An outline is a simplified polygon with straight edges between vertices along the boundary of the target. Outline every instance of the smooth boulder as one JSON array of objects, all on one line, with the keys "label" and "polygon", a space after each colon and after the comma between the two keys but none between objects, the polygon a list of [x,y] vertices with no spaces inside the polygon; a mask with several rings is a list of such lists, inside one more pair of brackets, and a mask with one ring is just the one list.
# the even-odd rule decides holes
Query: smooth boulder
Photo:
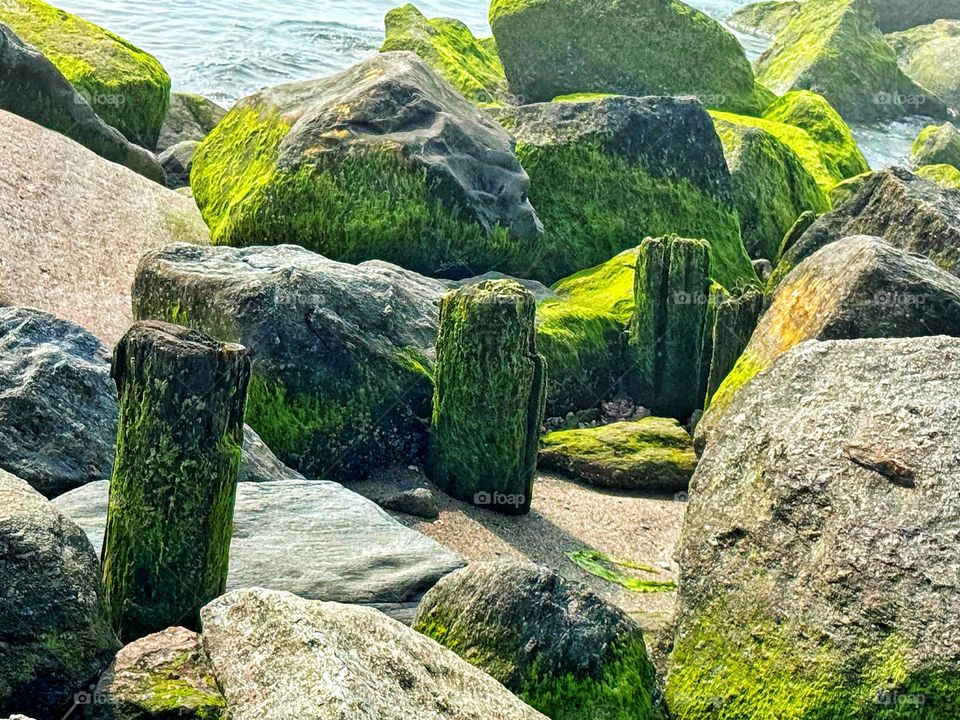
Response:
[{"label": "smooth boulder", "polygon": [[682,574],[665,696],[677,720],[779,720],[783,718],[889,718],[893,720],[935,720],[957,716],[960,682],[957,639],[960,635],[960,543],[960,434],[960,338],[926,338],[804,342],[781,358],[739,393],[694,474],[677,558]]},{"label": "smooth boulder", "polygon": [[577,583],[568,581],[551,570],[525,562],[475,563],[444,578],[422,599],[413,628],[452,650],[499,681],[525,701],[554,720],[579,720],[583,718],[607,718],[611,720],[658,720],[665,717],[656,686],[654,668],[647,655],[644,637],[639,625],[626,614]]},{"label": "smooth boulder", "polygon": [[0,586],[3,590],[0,602],[0,715],[17,712],[29,713],[41,718],[60,717],[70,709],[75,695],[106,666],[119,645],[107,619],[100,588],[99,564],[94,551],[83,531],[24,481],[0,469]]},{"label": "smooth boulder", "polygon": [[190,187],[216,242],[238,246],[293,242],[346,263],[380,258],[426,274],[463,277],[482,273],[530,251],[543,229],[528,199],[529,179],[514,155],[512,139],[496,122],[463,97],[413,52],[388,52],[372,57],[335,76],[269,88],[240,101],[204,141],[196,153]]},{"label": "smooth boulder", "polygon": [[960,20],[946,20],[940,19],[930,24],[887,35],[886,40],[896,51],[899,65],[907,75],[940,97],[955,110],[960,110]]},{"label": "smooth boulder", "polygon": [[292,595],[257,588],[228,594],[203,609],[203,644],[227,701],[229,716],[235,720],[332,720],[339,717],[354,720],[407,720],[414,717],[424,720],[541,720],[545,717],[517,699],[492,678],[439,645],[374,610],[354,606],[305,600]]},{"label": "smooth boulder", "polygon": [[177,144],[188,141],[202,141],[227,114],[227,110],[211,100],[200,95],[175,92],[170,94],[170,102],[161,128],[156,151],[161,153]]},{"label": "smooth boulder", "polygon": [[911,162],[914,168],[918,168],[928,165],[948,164],[960,170],[960,131],[951,121],[938,126],[934,125],[924,128],[919,134],[911,148]]},{"label": "smooth boulder", "polygon": [[116,164],[107,161],[73,141],[15,115],[0,111],[0,165],[16,169],[16,182],[0,183],[0,282],[5,304],[37,307],[84,326],[107,343],[115,342],[132,321],[130,288],[138,260],[148,250],[175,242],[208,243],[209,233],[193,202]]}]

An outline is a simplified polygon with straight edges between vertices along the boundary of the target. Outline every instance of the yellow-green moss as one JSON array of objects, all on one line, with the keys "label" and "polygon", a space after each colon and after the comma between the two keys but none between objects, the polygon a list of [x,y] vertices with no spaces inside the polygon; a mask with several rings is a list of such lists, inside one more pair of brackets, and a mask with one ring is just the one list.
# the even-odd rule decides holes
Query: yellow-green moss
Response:
[{"label": "yellow-green moss", "polygon": [[35,46],[57,67],[104,121],[116,128],[131,141],[150,149],[155,148],[168,106],[171,82],[167,73],[154,57],[114,34],[81,18],[58,9],[40,0],[5,0],[0,5],[0,21],[8,25],[24,41]]},{"label": "yellow-green moss", "polygon": [[925,127],[918,135],[911,148],[911,161],[914,167],[919,167],[930,165],[948,164],[960,170],[960,132],[953,123],[948,122],[941,125],[933,125]]},{"label": "yellow-green moss", "polygon": [[867,180],[874,174],[871,170],[838,183],[830,192],[831,206],[838,207],[846,202],[856,194]]},{"label": "yellow-green moss", "polygon": [[767,364],[745,352],[739,359],[730,373],[713,396],[708,408],[713,412],[720,412],[729,406],[738,390],[744,386],[765,368]]},{"label": "yellow-green moss", "polygon": [[752,33],[769,37],[773,37],[782,29],[799,13],[801,4],[795,0],[762,0],[758,2],[753,2],[738,9],[728,17],[728,23],[733,27],[744,32]]},{"label": "yellow-green moss", "polygon": [[929,180],[943,187],[947,188],[960,190],[960,171],[957,167],[947,164],[937,164],[920,167],[916,170],[916,174]]}]

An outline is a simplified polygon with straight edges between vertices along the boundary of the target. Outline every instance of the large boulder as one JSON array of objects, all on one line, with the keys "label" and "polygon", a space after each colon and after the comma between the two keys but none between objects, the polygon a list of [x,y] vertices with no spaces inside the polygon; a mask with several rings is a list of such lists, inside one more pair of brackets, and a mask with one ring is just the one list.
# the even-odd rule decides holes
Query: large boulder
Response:
[{"label": "large boulder", "polygon": [[653,720],[664,717],[655,685],[655,671],[647,655],[644,637],[639,625],[627,615],[578,584],[567,581],[549,569],[525,563],[477,563],[447,576],[425,596],[418,610],[414,628],[452,650],[467,661],[492,675],[518,696],[553,720],[578,720],[586,718]]},{"label": "large boulder", "polygon": [[226,715],[226,703],[218,687],[198,634],[181,627],[174,627],[138,640],[120,650],[97,684],[94,701],[89,707],[89,720],[220,720]]},{"label": "large boulder", "polygon": [[740,237],[723,150],[707,113],[695,99],[611,97],[573,102],[535,104],[500,111],[500,120],[517,139],[517,155],[531,177],[531,197],[545,226],[544,238],[516,274],[551,282],[606,261],[618,253],[637,245],[644,237],[674,233],[711,240],[720,283],[732,284],[752,274]]},{"label": "large boulder", "polygon": [[301,599],[289,594],[257,589],[229,593],[202,610],[203,643],[227,701],[229,716],[235,720],[329,720],[336,717],[359,720],[545,720],[543,716],[509,693],[498,682],[441,646],[372,609]]},{"label": "large boulder", "polygon": [[958,716],[960,697],[960,529],[960,338],[926,338],[809,342],[793,349],[740,392],[701,461],[694,477],[677,559],[682,570],[666,696],[677,720],[779,720],[784,717],[931,720]]},{"label": "large boulder", "polygon": [[727,17],[727,23],[735,29],[743,32],[771,38],[777,35],[801,10],[801,3],[797,0],[761,0],[757,2],[752,2],[737,9]]},{"label": "large boulder", "polygon": [[[463,565],[461,557],[430,539],[398,523],[374,503],[334,482],[309,481],[285,468],[271,481],[238,483],[227,590],[262,587],[291,592],[306,598],[371,605],[407,622],[420,597],[443,576]],[[101,480],[57,498],[54,505],[83,529],[97,548],[102,546],[110,484]],[[250,452],[245,448],[243,466],[251,465]]]},{"label": "large boulder", "polygon": [[171,81],[165,70],[154,57],[114,34],[87,21],[39,0],[5,0],[0,7],[0,22],[6,24],[24,41],[34,46],[56,66],[104,121],[118,130],[129,140],[150,150],[155,149],[160,130],[168,105]]},{"label": "large boulder", "polygon": [[0,651],[0,716],[15,712],[23,712],[43,718],[58,718],[70,709],[75,694],[83,689],[104,668],[119,645],[107,619],[101,596],[99,562],[85,534],[24,481],[0,469]]},{"label": "large boulder", "polygon": [[170,94],[170,102],[161,128],[156,150],[160,153],[177,144],[188,141],[201,142],[227,114],[227,110],[209,99],[199,95],[175,92]]},{"label": "large boulder", "polygon": [[131,323],[130,290],[138,258],[147,250],[179,241],[207,243],[210,236],[192,201],[102,158],[73,141],[15,115],[0,111],[0,165],[16,169],[16,182],[0,183],[0,292],[5,304],[38,307],[85,326],[106,342],[114,342]]},{"label": "large boulder", "polygon": [[793,347],[808,340],[825,340],[942,335],[960,336],[960,279],[944,271],[925,257],[909,254],[878,238],[866,236],[853,236],[827,245],[798,266],[779,285],[750,342],[730,374],[713,397],[711,404],[697,428],[697,444],[701,447],[727,419],[730,405],[743,386]]},{"label": "large boulder", "polygon": [[897,65],[896,55],[876,26],[876,17],[870,0],[811,0],[803,3],[801,11],[776,37],[773,44],[759,59],[756,64],[759,81],[779,95],[791,90],[807,89],[824,96],[848,122],[867,122],[920,114],[940,117],[946,115],[946,107],[941,100],[909,78]]},{"label": "large boulder", "polygon": [[156,158],[148,151],[131,143],[117,130],[111,127],[96,114],[85,97],[78,92],[55,65],[35,48],[25,44],[6,26],[0,23],[0,109],[8,111],[69,137],[109,160],[128,167],[150,179],[161,182],[163,177]]},{"label": "large boulder", "polygon": [[940,187],[930,181],[900,168],[888,168],[865,177],[852,197],[834,210],[820,217],[793,242],[783,255],[770,282],[773,288],[802,261],[827,244],[851,235],[865,234],[880,237],[900,249],[925,255],[942,268],[960,277],[960,192]]},{"label": "large boulder", "polygon": [[80,327],[37,310],[22,308],[0,308],[0,467],[20,477],[45,496],[52,497],[87,483],[109,476],[113,462],[117,417],[116,388],[110,376],[110,353],[92,334]]},{"label": "large boulder", "polygon": [[387,13],[385,20],[386,37],[380,52],[411,51],[417,54],[465,97],[474,102],[482,104],[494,103],[508,99],[507,82],[493,38],[476,38],[468,27],[460,21],[448,18],[427,19],[414,5],[408,3]]},{"label": "large boulder", "polygon": [[599,487],[618,489],[674,493],[686,490],[697,462],[690,435],[676,420],[650,417],[638,421],[614,423],[597,427],[556,431],[547,434],[542,438],[538,464],[542,469],[559,471]]},{"label": "large boulder", "polygon": [[960,5],[954,0],[872,0],[877,14],[877,22],[881,30],[886,33],[907,29],[928,24],[942,18],[955,19],[960,19]]},{"label": "large boulder", "polygon": [[930,24],[885,36],[886,40],[896,51],[899,64],[907,75],[936,94],[956,110],[960,110],[960,20],[938,20]]},{"label": "large boulder", "polygon": [[681,2],[630,0],[623,2],[604,0],[587,4],[573,0],[493,0],[490,9],[490,22],[512,93],[523,103],[537,103],[576,93],[614,93],[633,96],[656,95],[692,95],[702,98],[705,104],[738,112],[759,113],[767,99],[757,91],[751,66],[737,40],[715,20]]},{"label": "large boulder", "polygon": [[202,247],[179,244],[150,253],[141,262],[133,290],[136,318],[167,320],[192,326],[220,340],[242,343],[249,351],[254,366],[245,418],[283,462],[313,478],[355,481],[376,467],[394,463],[419,464],[425,451],[433,391],[430,369],[439,316],[439,301],[447,290],[445,284],[378,261],[354,265],[335,262],[293,245],[248,248]]},{"label": "large boulder", "polygon": [[822,213],[829,209],[829,200],[794,150],[766,129],[738,116],[724,113],[715,118],[717,132],[722,142],[732,180],[735,203],[739,214],[744,244],[750,256],[755,259],[766,259],[776,263],[782,238],[804,211]]},{"label": "large boulder", "polygon": [[916,169],[927,165],[948,164],[960,169],[960,131],[951,121],[938,126],[932,125],[924,128],[919,134],[911,148],[911,163]]},{"label": "large boulder", "polygon": [[495,121],[460,95],[419,57],[411,52],[389,52],[370,58],[335,76],[270,88],[240,101],[206,139],[196,153],[191,181],[196,199],[217,243],[239,246],[293,242],[346,263],[378,258],[429,274],[464,277],[477,274],[529,253],[542,229],[528,198],[529,179],[515,157],[511,138]]}]

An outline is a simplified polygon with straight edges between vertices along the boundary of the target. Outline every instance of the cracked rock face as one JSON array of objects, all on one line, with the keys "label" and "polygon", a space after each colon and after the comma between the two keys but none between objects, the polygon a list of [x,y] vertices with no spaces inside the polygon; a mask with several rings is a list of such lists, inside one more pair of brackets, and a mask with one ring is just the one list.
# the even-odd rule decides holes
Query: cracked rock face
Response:
[{"label": "cracked rock face", "polygon": [[705,451],[691,484],[690,503],[677,558],[683,569],[667,698],[678,718],[743,718],[736,708],[750,707],[756,718],[775,718],[782,707],[798,708],[796,717],[870,717],[884,707],[897,710],[887,718],[938,718],[955,714],[960,654],[960,391],[960,339],[942,337],[806,342],[783,356],[739,392]]}]

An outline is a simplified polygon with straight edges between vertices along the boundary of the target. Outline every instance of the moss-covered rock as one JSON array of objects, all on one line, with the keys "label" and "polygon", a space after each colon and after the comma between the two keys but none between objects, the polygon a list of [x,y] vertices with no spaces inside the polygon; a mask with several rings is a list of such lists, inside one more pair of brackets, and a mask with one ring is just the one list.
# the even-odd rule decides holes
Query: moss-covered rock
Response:
[{"label": "moss-covered rock", "polygon": [[916,170],[916,174],[937,184],[944,188],[960,190],[960,170],[954,165],[941,164],[937,165],[928,165],[921,167]]},{"label": "moss-covered rock", "polygon": [[200,95],[174,92],[170,97],[170,102],[157,145],[157,152],[161,153],[176,144],[188,141],[201,142],[227,114],[226,110],[211,100]]},{"label": "moss-covered rock", "polygon": [[104,121],[117,129],[132,142],[152,150],[156,147],[159,134],[168,106],[171,81],[165,70],[155,58],[114,34],[83,19],[54,7],[40,0],[6,0],[0,7],[0,21],[10,26],[21,39],[37,48],[51,60]]},{"label": "moss-covered rock", "polygon": [[517,154],[531,178],[530,194],[546,229],[538,247],[513,274],[550,283],[600,263],[637,244],[642,237],[672,234],[709,239],[716,280],[729,287],[750,282],[754,275],[740,237],[739,224],[731,198],[729,173],[712,122],[700,104],[690,99],[611,97],[593,100],[524,106],[500,112],[500,120],[517,139]]},{"label": "moss-covered rock", "polygon": [[676,492],[686,490],[696,465],[696,457],[690,436],[676,420],[650,417],[636,422],[623,422],[592,428],[558,431],[547,434],[541,441],[540,466],[545,469],[563,472],[600,487],[661,492]]},{"label": "moss-covered rock", "polygon": [[868,171],[838,183],[830,192],[829,196],[832,207],[839,207],[856,195],[867,180],[873,173]]},{"label": "moss-covered rock", "polygon": [[[512,93],[526,103],[542,102],[573,93],[618,93],[626,95],[696,95],[708,106],[749,113],[761,113],[766,97],[756,89],[752,70],[738,41],[715,20],[677,0],[628,0],[624,2],[604,0],[587,4],[573,0],[493,0],[490,9],[490,21]],[[615,51],[597,51],[614,47]]]},{"label": "moss-covered rock", "polygon": [[722,297],[717,301],[713,312],[712,323],[708,322],[707,333],[712,332],[710,354],[704,353],[704,360],[709,359],[709,368],[705,371],[706,385],[704,396],[704,407],[709,407],[714,395],[735,366],[751,339],[763,310],[765,298],[763,294],[753,289],[740,295]]},{"label": "moss-covered rock", "polygon": [[960,19],[960,8],[954,0],[918,0],[914,1],[896,0],[872,0],[877,14],[877,23],[881,30],[886,33],[913,28],[935,22],[940,18]]},{"label": "moss-covered rock", "polygon": [[940,19],[930,24],[887,35],[886,40],[895,49],[900,66],[907,75],[936,94],[956,110],[960,110],[960,20],[946,20]]},{"label": "moss-covered rock", "polygon": [[740,220],[744,244],[750,256],[755,259],[765,258],[776,264],[781,243],[785,234],[804,211],[825,212],[830,207],[828,198],[795,152],[766,129],[749,122],[742,122],[739,115],[718,114],[716,121],[717,132],[723,144],[732,179],[734,197]]},{"label": "moss-covered rock", "polygon": [[801,2],[794,0],[762,0],[758,2],[753,2],[738,9],[728,16],[727,21],[730,26],[740,31],[767,37],[773,37],[778,33],[800,12]]},{"label": "moss-covered rock", "polygon": [[920,114],[940,117],[946,115],[946,107],[941,100],[906,76],[897,64],[896,55],[876,26],[876,17],[870,0],[812,0],[803,3],[801,11],[776,37],[773,44],[756,63],[758,80],[776,93],[782,94],[792,90],[811,90],[825,97],[847,121],[871,121]]},{"label": "moss-covered rock", "polygon": [[821,158],[832,176],[846,179],[870,170],[867,160],[859,148],[850,129],[837,112],[824,97],[808,90],[790,91],[773,102],[764,112],[764,118],[803,129],[819,146]]},{"label": "moss-covered rock", "polygon": [[551,570],[524,563],[478,563],[446,576],[423,597],[413,627],[494,677],[522,699],[553,720],[661,720],[665,715],[656,685],[655,670],[648,657],[642,631],[636,621],[581,586],[564,579]]},{"label": "moss-covered rock", "polygon": [[927,165],[935,165],[946,164],[960,169],[960,131],[951,121],[938,126],[934,125],[925,127],[919,134],[911,148],[911,160],[913,167],[917,168]]},{"label": "moss-covered rock", "polygon": [[952,582],[960,557],[950,529],[960,509],[955,485],[960,417],[960,340],[952,337],[806,342],[785,355],[741,392],[701,459],[694,477],[677,556],[681,576],[666,695],[672,716],[680,720],[932,720],[960,716],[960,649],[949,638],[960,634],[960,592]]},{"label": "moss-covered rock", "polygon": [[505,265],[510,258],[528,256],[542,229],[527,196],[529,180],[513,153],[513,141],[496,122],[460,95],[415,54],[407,52],[382,53],[333,77],[270,88],[240,101],[197,150],[190,184],[216,243],[240,246],[294,242],[339,261],[358,262],[376,257],[425,273],[464,277]]},{"label": "moss-covered rock", "polygon": [[533,295],[516,282],[501,280],[466,286],[446,296],[441,305],[431,433],[428,461],[429,475],[443,490],[462,500],[506,514],[525,514],[530,509],[537,458],[538,441],[543,418],[547,380],[545,359],[536,352],[535,314],[536,304]]},{"label": "moss-covered rock", "polygon": [[483,104],[500,102],[508,95],[506,78],[493,39],[477,39],[465,24],[457,20],[446,18],[427,19],[413,4],[407,4],[390,11],[385,17],[386,37],[380,52],[399,51],[411,51],[416,53],[470,101]]}]

